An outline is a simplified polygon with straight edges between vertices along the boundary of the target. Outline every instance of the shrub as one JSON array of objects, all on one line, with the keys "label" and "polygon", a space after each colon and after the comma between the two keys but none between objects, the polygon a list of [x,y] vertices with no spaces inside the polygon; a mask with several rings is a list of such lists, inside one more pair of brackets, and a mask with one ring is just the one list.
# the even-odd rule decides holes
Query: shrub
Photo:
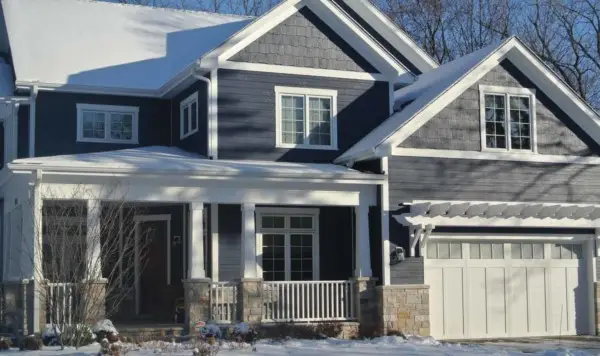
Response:
[{"label": "shrub", "polygon": [[10,338],[4,337],[0,337],[0,351],[5,351],[9,350],[12,345],[12,342]]},{"label": "shrub", "polygon": [[321,337],[332,338],[338,338],[342,334],[343,330],[343,324],[339,323],[331,322],[325,322],[316,324],[315,332]]},{"label": "shrub", "polygon": [[42,348],[43,344],[42,340],[40,336],[32,335],[27,335],[22,341],[21,349],[23,350],[27,350],[32,351],[39,350]]}]

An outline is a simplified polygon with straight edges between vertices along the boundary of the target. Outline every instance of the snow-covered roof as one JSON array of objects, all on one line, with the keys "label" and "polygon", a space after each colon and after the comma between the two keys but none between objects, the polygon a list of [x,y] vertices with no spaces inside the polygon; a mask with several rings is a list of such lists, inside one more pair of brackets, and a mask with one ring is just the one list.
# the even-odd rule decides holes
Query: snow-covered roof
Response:
[{"label": "snow-covered roof", "polygon": [[375,180],[383,179],[382,175],[363,173],[343,166],[332,164],[280,162],[247,160],[243,161],[219,160],[211,160],[199,155],[187,152],[175,147],[152,146],[138,148],[92,153],[18,159],[8,165],[10,170],[42,169],[64,171],[77,171],[131,173],[177,174],[230,176],[287,177]]},{"label": "snow-covered roof", "polygon": [[414,83],[395,91],[394,96],[394,110],[399,110],[338,158],[338,160],[342,161],[373,149],[392,135],[426,106],[434,101],[441,94],[451,87],[499,48],[499,45],[491,45],[436,68],[419,76]]},{"label": "snow-covered roof", "polygon": [[17,82],[38,83],[61,85],[67,84],[80,86],[111,87],[140,90],[158,90],[173,77],[199,58],[228,39],[232,35],[251,22],[253,18],[202,12],[165,9],[82,0],[1,0],[15,68]]},{"label": "snow-covered roof", "polygon": [[6,97],[14,95],[14,80],[11,66],[3,59],[0,58],[0,97]]}]

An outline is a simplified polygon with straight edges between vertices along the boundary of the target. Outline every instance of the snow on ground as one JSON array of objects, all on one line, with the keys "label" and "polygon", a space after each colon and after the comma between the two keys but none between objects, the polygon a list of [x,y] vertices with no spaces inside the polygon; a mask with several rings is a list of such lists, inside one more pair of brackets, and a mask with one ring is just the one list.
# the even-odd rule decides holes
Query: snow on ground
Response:
[{"label": "snow on ground", "polygon": [[[385,356],[408,355],[422,356],[445,355],[449,356],[462,355],[504,355],[571,356],[600,355],[600,342],[565,342],[561,341],[560,345],[555,342],[541,340],[535,343],[492,343],[480,345],[445,344],[429,339],[418,339],[407,341],[397,337],[386,337],[368,341],[324,340],[319,341],[291,340],[284,343],[261,341],[257,344],[256,354],[249,347],[242,350],[231,350],[224,346],[218,355],[225,356],[259,355],[272,356],[319,356],[323,355],[340,356]],[[15,351],[20,356],[38,356],[51,355],[74,356],[88,356],[95,355],[99,349],[97,345],[90,345],[77,351],[73,349],[59,351],[55,348],[46,348],[42,351],[24,352]],[[159,348],[154,344],[146,349],[127,353],[128,356],[149,356],[159,354],[177,356],[192,356],[191,350],[183,350],[181,345]]]}]

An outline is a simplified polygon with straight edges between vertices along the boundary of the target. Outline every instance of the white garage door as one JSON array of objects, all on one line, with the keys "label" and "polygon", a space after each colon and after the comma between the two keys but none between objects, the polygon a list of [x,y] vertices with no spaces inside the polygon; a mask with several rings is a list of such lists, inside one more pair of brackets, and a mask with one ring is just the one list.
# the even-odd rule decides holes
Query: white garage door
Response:
[{"label": "white garage door", "polygon": [[590,333],[588,306],[590,302],[590,287],[586,280],[586,268],[582,244],[573,242],[561,243],[517,241],[508,242],[431,240],[427,245],[425,263],[425,283],[430,286],[430,319],[432,336],[443,339],[514,337],[554,335],[572,335]]}]

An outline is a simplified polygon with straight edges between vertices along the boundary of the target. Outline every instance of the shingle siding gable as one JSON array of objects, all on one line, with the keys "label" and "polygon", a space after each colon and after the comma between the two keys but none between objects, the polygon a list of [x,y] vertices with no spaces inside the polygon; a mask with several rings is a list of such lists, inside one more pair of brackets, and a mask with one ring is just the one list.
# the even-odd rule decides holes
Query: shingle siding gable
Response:
[{"label": "shingle siding gable", "polygon": [[291,16],[233,56],[230,61],[311,68],[361,72],[378,73],[378,71],[314,13],[305,6]]},{"label": "shingle siding gable", "polygon": [[489,72],[479,81],[470,87],[458,98],[449,104],[435,116],[403,142],[399,147],[449,150],[472,151],[481,151],[480,107],[479,98],[479,84],[534,89],[536,94],[536,108],[537,146],[539,154],[554,155],[576,155],[587,156],[600,151],[592,141],[572,120],[532,83],[510,61],[506,60]]}]

